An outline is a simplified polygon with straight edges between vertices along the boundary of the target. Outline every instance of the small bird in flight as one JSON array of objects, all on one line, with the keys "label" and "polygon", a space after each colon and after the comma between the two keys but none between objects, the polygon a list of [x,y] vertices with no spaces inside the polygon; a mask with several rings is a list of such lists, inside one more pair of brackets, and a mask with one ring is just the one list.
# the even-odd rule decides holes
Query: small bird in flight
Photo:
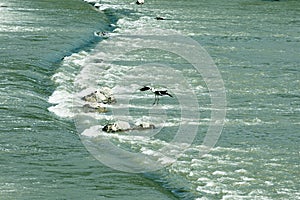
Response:
[{"label": "small bird in flight", "polygon": [[139,90],[142,91],[148,91],[148,90],[152,91],[153,94],[154,92],[155,98],[153,105],[158,104],[159,102],[159,96],[164,96],[169,95],[167,96],[173,97],[172,95],[167,92],[167,90],[157,90],[153,88],[148,86],[145,86]]}]

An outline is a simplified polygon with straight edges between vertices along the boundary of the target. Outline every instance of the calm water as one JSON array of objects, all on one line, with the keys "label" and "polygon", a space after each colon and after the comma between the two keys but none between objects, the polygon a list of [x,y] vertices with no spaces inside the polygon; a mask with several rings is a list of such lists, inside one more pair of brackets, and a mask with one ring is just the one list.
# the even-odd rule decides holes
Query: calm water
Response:
[{"label": "calm water", "polygon": [[[0,199],[222,199],[300,199],[299,165],[300,119],[300,60],[299,56],[300,38],[300,1],[255,1],[237,0],[232,1],[214,0],[208,2],[193,0],[186,1],[148,0],[141,8],[127,0],[102,1],[103,5],[98,9],[80,0],[5,1],[0,0],[0,65],[1,69],[0,124]],[[82,142],[80,134],[89,128],[82,126],[82,118],[76,116],[75,96],[89,87],[108,86],[123,99],[130,97],[121,87],[134,80],[150,82],[149,74],[139,73],[137,78],[133,80],[128,72],[141,65],[155,62],[170,66],[176,69],[193,89],[199,102],[201,118],[192,120],[200,127],[193,145],[189,147],[175,163],[157,172],[134,174],[116,171],[102,164],[89,153]],[[130,41],[123,40],[122,36],[137,33],[140,28],[160,28],[177,31],[184,36],[188,36],[203,46],[214,60],[222,76],[226,89],[227,113],[223,132],[214,149],[202,158],[198,153],[204,134],[207,130],[211,112],[211,104],[205,82],[186,62],[175,55],[150,49],[129,53],[124,57],[116,58],[118,53],[113,47],[121,49],[130,45]],[[171,139],[178,128],[181,120],[178,100],[165,98],[160,100],[168,115],[161,133],[149,140],[136,139],[127,134],[112,134],[107,136],[117,145],[143,153],[155,150]],[[130,121],[145,118],[159,121],[163,116],[148,118],[149,106],[152,102],[152,96],[134,93],[130,109]],[[100,126],[112,117],[111,113],[92,116]],[[110,31],[111,37],[105,41],[93,34],[98,31]],[[171,75],[159,67],[160,79],[167,79]],[[156,21],[156,16],[164,17],[168,20]],[[173,94],[179,94],[178,88],[171,88]],[[119,81],[120,77],[126,77],[126,81]]]}]

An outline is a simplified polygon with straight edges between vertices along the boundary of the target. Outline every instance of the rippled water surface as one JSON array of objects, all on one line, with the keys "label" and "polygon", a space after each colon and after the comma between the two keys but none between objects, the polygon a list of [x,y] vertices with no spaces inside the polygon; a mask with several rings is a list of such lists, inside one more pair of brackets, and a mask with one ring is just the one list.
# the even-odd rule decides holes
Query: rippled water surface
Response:
[{"label": "rippled water surface", "polygon": [[[100,9],[93,7],[94,3],[76,0],[60,1],[0,1],[0,93],[0,168],[0,199],[212,199],[300,199],[299,167],[300,117],[300,62],[299,55],[300,40],[299,1],[248,1],[244,0],[224,1],[215,0],[207,2],[195,0],[183,1],[157,0],[147,0],[143,6],[138,6],[127,0],[102,1]],[[192,88],[198,102],[200,118],[187,119],[191,126],[198,125],[198,131],[193,144],[182,153],[178,161],[158,171],[138,174],[117,171],[102,164],[89,153],[82,142],[82,134],[93,129],[93,134],[105,135],[86,125],[87,115],[77,115],[77,101],[90,87],[94,88],[100,86],[111,87],[121,103],[131,97],[129,104],[121,104],[111,108],[117,113],[124,107],[130,107],[130,116],[120,116],[129,120],[152,120],[161,130],[155,137],[146,137],[135,132],[135,137],[129,134],[104,134],[116,145],[128,150],[149,155],[171,140],[182,122],[179,96],[183,89]],[[223,131],[214,149],[208,154],[200,157],[201,146],[211,115],[211,104],[209,92],[204,80],[186,61],[172,53],[145,48],[141,51],[132,51],[124,56],[119,56],[121,50],[133,44],[127,37],[147,28],[153,30],[162,29],[175,31],[198,42],[212,57],[222,76],[226,91],[227,113]],[[160,102],[165,115],[151,110],[152,95],[127,89],[149,83],[153,80],[162,85],[168,85],[171,93],[177,98],[162,98]],[[111,120],[113,114],[94,114],[87,119],[100,126]],[[110,38],[103,40],[93,33],[104,31],[110,33]],[[173,87],[164,81],[171,81],[178,76],[178,85]],[[196,108],[192,106],[182,106],[186,111],[193,112]],[[163,66],[171,66],[175,73],[171,74]],[[152,69],[149,63],[161,63]],[[155,20],[159,16],[167,20]],[[129,85],[129,80],[135,84]]]}]

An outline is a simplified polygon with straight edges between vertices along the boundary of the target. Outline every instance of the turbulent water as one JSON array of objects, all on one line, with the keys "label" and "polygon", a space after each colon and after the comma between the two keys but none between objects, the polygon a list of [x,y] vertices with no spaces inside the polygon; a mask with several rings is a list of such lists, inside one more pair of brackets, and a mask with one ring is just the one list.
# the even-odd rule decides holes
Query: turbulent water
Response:
[{"label": "turbulent water", "polygon": [[[300,148],[300,73],[299,69],[300,25],[300,2],[285,0],[279,1],[247,0],[221,1],[214,0],[207,2],[196,0],[182,1],[148,0],[141,7],[128,0],[101,1],[100,8],[95,0],[39,1],[25,0],[20,2],[0,0],[0,64],[1,69],[0,124],[0,199],[240,199],[300,199]],[[119,155],[106,155],[105,148],[95,149],[93,145],[105,138],[124,150],[153,157],[160,163],[169,163],[167,159],[161,159],[160,149],[172,141],[181,128],[188,135],[195,131],[193,145],[177,142],[171,154],[176,154],[177,161],[157,171],[134,173],[116,170],[125,167],[120,165],[109,167],[97,160],[112,158]],[[220,73],[222,81],[212,87],[217,90],[224,84],[226,95],[226,118],[217,123],[225,123],[222,133],[215,146],[208,154],[202,155],[202,145],[214,114],[212,91],[205,72],[199,73],[183,55],[194,57],[195,50],[194,41],[208,52],[196,60],[205,65],[212,58],[218,70],[212,77]],[[111,88],[117,99],[117,104],[108,106],[108,113],[86,113],[81,110],[83,102],[81,97],[103,86]],[[157,129],[108,134],[101,131],[102,125],[117,119],[126,120],[132,124],[143,121],[154,123]],[[167,87],[173,97],[161,97],[158,105],[152,105],[154,96],[150,93],[137,90],[144,85]],[[182,47],[177,49],[173,40],[177,35]],[[139,172],[138,160],[129,168]],[[98,36],[102,31],[108,34],[109,38]],[[158,165],[151,163],[146,166],[151,169]],[[170,46],[164,46],[165,42],[171,42]],[[166,20],[156,20],[159,16]]]}]

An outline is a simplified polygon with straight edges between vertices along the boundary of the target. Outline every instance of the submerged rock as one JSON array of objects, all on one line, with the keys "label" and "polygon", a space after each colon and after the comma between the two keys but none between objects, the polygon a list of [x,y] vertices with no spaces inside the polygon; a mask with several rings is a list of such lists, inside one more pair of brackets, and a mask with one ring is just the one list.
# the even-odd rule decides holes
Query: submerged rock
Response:
[{"label": "submerged rock", "polygon": [[89,104],[85,104],[83,107],[83,111],[87,113],[90,112],[94,112],[103,113],[108,112],[107,108],[103,107],[97,103],[93,103]]},{"label": "submerged rock", "polygon": [[118,121],[114,123],[109,123],[105,125],[102,129],[102,131],[104,131],[108,133],[120,132],[124,131],[137,130],[154,129],[155,127],[154,125],[146,122],[141,123],[134,125],[136,126],[131,127],[129,123],[124,121]]},{"label": "submerged rock", "polygon": [[147,122],[144,122],[136,124],[137,125],[135,129],[153,129],[156,127],[154,125]]},{"label": "submerged rock", "polygon": [[104,39],[108,39],[110,36],[111,35],[107,32],[101,31],[103,32],[94,32],[94,35],[100,37]]}]

